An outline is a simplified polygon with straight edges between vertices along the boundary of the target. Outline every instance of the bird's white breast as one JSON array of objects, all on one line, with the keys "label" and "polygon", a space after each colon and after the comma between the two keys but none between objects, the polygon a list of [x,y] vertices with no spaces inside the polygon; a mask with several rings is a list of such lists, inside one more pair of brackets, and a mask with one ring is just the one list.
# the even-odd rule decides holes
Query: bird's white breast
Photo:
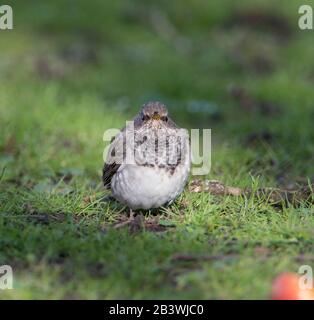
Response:
[{"label": "bird's white breast", "polygon": [[132,164],[122,164],[118,170],[112,178],[111,187],[113,195],[116,199],[132,209],[147,209],[156,208],[166,204],[173,200],[182,192],[188,177],[190,165],[189,161],[186,161],[176,167],[175,171],[172,174],[164,168],[145,166],[140,166]]}]

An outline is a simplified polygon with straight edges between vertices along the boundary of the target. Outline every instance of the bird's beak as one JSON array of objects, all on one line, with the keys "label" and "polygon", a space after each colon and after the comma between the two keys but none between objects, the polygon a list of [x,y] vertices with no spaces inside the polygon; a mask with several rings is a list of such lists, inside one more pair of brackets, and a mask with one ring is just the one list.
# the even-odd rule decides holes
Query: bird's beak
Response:
[{"label": "bird's beak", "polygon": [[152,119],[155,120],[160,120],[161,119],[160,115],[156,113],[156,114],[153,115]]}]

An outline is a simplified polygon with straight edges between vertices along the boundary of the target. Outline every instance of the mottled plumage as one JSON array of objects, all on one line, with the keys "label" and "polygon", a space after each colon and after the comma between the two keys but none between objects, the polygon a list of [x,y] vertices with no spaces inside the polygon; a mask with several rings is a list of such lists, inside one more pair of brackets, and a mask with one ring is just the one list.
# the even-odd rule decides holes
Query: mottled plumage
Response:
[{"label": "mottled plumage", "polygon": [[105,187],[111,189],[113,196],[118,200],[132,209],[145,209],[156,208],[166,204],[172,201],[182,192],[187,180],[190,168],[190,160],[189,139],[187,131],[178,127],[169,117],[166,107],[161,102],[149,102],[143,106],[139,114],[118,133],[111,142],[106,161],[103,170],[103,180]]}]

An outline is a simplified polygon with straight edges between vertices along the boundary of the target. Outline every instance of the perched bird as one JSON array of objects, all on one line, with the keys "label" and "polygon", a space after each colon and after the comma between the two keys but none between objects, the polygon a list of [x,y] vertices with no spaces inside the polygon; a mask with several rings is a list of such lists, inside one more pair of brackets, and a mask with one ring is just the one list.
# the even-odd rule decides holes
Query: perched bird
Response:
[{"label": "perched bird", "polygon": [[103,181],[106,188],[111,189],[114,198],[131,209],[148,209],[157,208],[171,203],[183,190],[187,181],[190,169],[190,151],[189,136],[187,130],[179,128],[170,118],[166,106],[160,102],[149,102],[144,104],[137,116],[130,122],[113,138],[109,147],[107,156],[103,170]]}]

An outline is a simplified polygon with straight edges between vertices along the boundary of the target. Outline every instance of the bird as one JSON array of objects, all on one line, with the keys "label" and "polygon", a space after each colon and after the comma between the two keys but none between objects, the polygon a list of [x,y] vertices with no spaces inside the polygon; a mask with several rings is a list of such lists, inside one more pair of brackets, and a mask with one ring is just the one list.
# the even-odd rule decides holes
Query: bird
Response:
[{"label": "bird", "polygon": [[103,168],[103,181],[105,188],[111,190],[112,196],[119,202],[126,206],[130,209],[130,213],[139,209],[148,210],[166,206],[172,203],[183,191],[188,179],[191,165],[190,148],[190,142],[188,130],[179,127],[175,123],[169,116],[167,108],[161,101],[151,101],[144,104],[138,113],[111,141]]}]

